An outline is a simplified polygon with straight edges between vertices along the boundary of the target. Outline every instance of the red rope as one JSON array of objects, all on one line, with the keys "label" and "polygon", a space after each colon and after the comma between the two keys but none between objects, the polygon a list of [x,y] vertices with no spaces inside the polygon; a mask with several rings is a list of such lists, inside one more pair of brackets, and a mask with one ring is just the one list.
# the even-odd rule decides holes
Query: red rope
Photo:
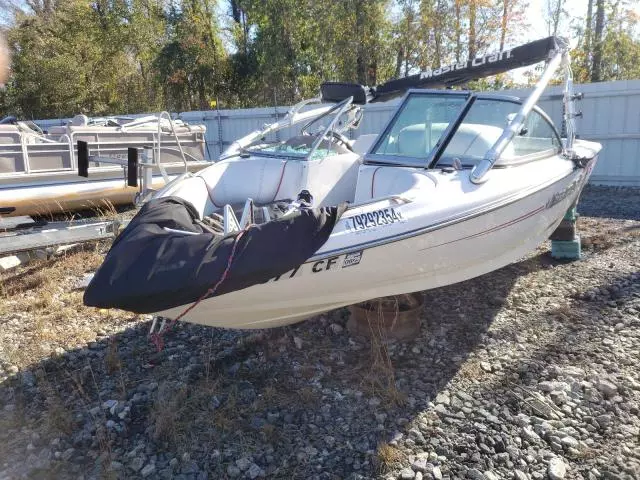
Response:
[{"label": "red rope", "polygon": [[163,349],[164,345],[163,334],[173,328],[175,323],[196,307],[204,299],[214,294],[227,277],[229,273],[236,251],[236,249],[242,236],[253,226],[249,224],[245,229],[241,230],[236,237],[225,269],[221,277],[215,285],[207,290],[205,293],[168,324],[165,328],[161,328],[158,332],[151,335],[151,340],[154,344],[159,352]]},{"label": "red rope", "polygon": [[383,167],[378,166],[374,171],[372,175],[371,186],[371,197],[373,200],[374,196],[374,184],[376,175],[379,169]]},{"label": "red rope", "polygon": [[281,186],[284,176],[286,168],[288,161],[285,160],[283,166],[281,174],[276,191],[272,200],[273,203],[277,200],[277,196]]}]

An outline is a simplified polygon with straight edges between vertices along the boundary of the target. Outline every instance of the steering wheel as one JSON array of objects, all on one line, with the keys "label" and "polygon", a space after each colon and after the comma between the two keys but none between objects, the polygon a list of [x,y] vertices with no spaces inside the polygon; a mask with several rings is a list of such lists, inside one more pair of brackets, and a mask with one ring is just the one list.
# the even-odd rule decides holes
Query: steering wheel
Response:
[{"label": "steering wheel", "polygon": [[327,136],[334,140],[338,143],[343,144],[344,147],[351,151],[353,151],[353,150],[349,142],[350,142],[348,138],[342,134],[336,131],[330,130],[332,131],[327,132]]}]

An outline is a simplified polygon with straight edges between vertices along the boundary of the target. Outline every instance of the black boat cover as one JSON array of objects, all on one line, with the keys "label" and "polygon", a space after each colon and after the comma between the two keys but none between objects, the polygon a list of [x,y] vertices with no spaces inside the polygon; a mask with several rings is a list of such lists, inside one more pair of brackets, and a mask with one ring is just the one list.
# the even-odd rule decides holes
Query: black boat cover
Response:
[{"label": "black boat cover", "polygon": [[[213,234],[199,219],[196,210],[190,203],[178,197],[167,197],[149,201],[139,212],[114,242],[103,263],[97,271],[84,294],[84,305],[105,308],[117,308],[137,313],[152,313],[195,302],[220,280],[227,266],[239,231],[225,236]],[[335,224],[346,208],[345,204],[336,207],[325,207],[317,209],[304,209],[280,219],[250,227],[238,239],[228,275],[211,297],[227,293],[265,282],[299,266],[314,254],[327,240]],[[178,232],[174,230],[198,233],[193,235]]]},{"label": "black boat cover", "polygon": [[321,93],[324,101],[339,101],[350,96],[354,96],[354,103],[361,103],[385,101],[403,94],[410,88],[442,88],[461,84],[477,79],[506,72],[513,69],[531,65],[549,59],[551,54],[568,48],[568,42],[562,38],[552,36],[528,43],[521,46],[443,66],[434,70],[428,69],[417,74],[398,79],[391,80],[375,87],[367,87],[354,84],[335,82],[326,82],[321,85]]}]

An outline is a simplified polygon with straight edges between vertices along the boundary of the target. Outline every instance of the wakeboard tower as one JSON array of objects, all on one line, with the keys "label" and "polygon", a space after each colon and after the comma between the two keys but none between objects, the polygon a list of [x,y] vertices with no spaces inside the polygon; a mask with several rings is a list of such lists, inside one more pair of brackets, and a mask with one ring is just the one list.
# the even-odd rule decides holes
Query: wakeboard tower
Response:
[{"label": "wakeboard tower", "polygon": [[[235,141],[215,164],[193,175],[186,175],[159,191],[140,211],[115,242],[85,292],[84,304],[105,308],[117,308],[213,326],[248,329],[287,325],[331,309],[375,298],[429,289],[473,278],[516,261],[549,237],[570,207],[574,205],[595,164],[601,145],[575,138],[574,103],[568,46],[564,40],[552,36],[526,45],[392,81],[376,87],[332,82],[323,83],[320,97],[297,104],[284,119]],[[523,100],[509,96],[450,89],[434,90],[546,60],[545,70],[530,96]],[[353,142],[344,133],[360,125],[363,104],[387,100],[404,93],[404,98],[379,135],[363,135]],[[536,104],[556,69],[564,69],[564,136]],[[273,133],[285,129],[295,132],[285,140],[273,139]]]}]

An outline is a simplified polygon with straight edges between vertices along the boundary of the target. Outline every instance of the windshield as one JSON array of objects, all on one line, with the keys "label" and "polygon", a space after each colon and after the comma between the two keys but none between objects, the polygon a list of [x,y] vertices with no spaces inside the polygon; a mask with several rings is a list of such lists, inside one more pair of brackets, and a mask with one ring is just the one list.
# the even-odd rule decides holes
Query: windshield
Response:
[{"label": "windshield", "polygon": [[[453,165],[456,160],[464,167],[472,167],[481,161],[502,135],[504,130],[508,126],[522,106],[520,102],[512,99],[477,97],[453,134],[437,163],[438,167]],[[521,129],[506,146],[496,164],[500,165],[515,164],[525,161],[532,155],[540,156],[544,154],[553,155],[561,148],[561,142],[552,124],[546,116],[536,107],[527,117],[525,123]]]},{"label": "windshield", "polygon": [[416,92],[410,94],[405,100],[372,151],[370,156],[374,162],[411,164],[424,166],[432,151],[441,140],[448,126],[457,119],[469,95],[468,93],[424,93]]},{"label": "windshield", "polygon": [[348,140],[341,132],[359,123],[358,109],[352,107],[352,96],[332,106],[328,111],[321,111],[303,126],[299,129],[299,133],[284,141],[263,139],[245,148],[245,150],[261,156],[289,157],[304,160],[318,160],[332,154],[348,153]]},{"label": "windshield", "polygon": [[345,146],[330,139],[323,139],[315,150],[312,151],[313,145],[317,138],[317,135],[298,135],[281,142],[265,142],[247,147],[247,151],[261,156],[294,157],[301,159],[316,160],[322,159],[331,154],[341,154],[349,151]]}]

